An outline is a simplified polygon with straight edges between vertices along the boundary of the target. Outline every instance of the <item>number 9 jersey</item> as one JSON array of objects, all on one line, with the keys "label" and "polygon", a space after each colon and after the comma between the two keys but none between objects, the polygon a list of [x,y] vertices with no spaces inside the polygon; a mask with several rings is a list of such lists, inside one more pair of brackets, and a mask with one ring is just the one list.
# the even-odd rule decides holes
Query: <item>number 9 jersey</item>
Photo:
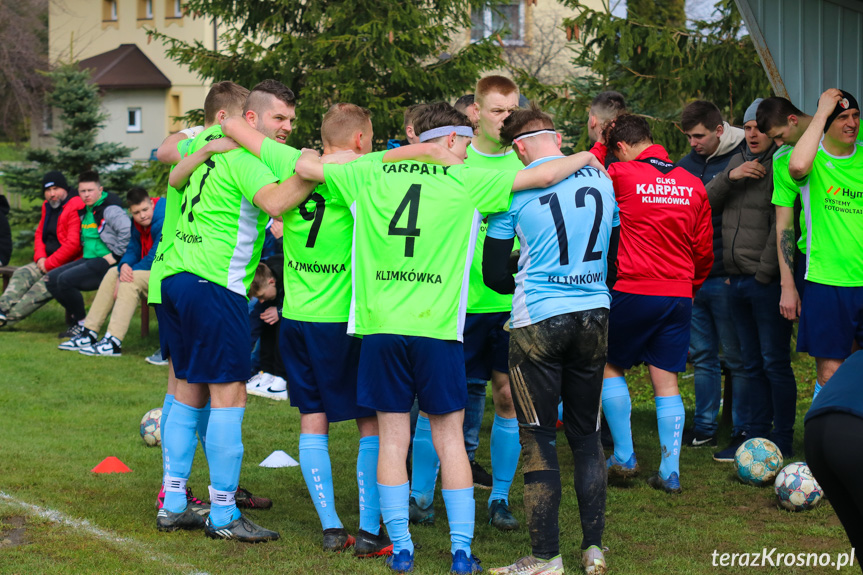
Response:
[{"label": "number 9 jersey", "polygon": [[[488,237],[505,241],[517,236],[521,246],[510,326],[516,328],[534,324],[557,315],[599,308],[609,308],[611,298],[605,282],[607,275],[607,256],[612,227],[619,226],[618,210],[611,181],[595,169],[587,167],[550,188],[530,190],[516,194],[508,211],[489,217]],[[549,157],[532,162],[527,169],[556,158]]]},{"label": "number 9 jersey", "polygon": [[506,210],[517,171],[504,172],[474,168],[463,165],[442,166],[407,161],[387,164],[356,163],[323,166],[326,183],[334,197],[350,207],[355,219],[353,258],[353,295],[348,331],[357,335],[391,334],[461,341],[467,300],[469,271],[482,215]]}]

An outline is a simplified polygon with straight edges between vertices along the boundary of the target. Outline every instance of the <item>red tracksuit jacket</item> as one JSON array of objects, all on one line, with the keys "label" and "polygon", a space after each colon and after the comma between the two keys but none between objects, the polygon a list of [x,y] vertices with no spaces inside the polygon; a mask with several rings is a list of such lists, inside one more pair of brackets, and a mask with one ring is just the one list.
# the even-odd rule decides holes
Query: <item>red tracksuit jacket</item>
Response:
[{"label": "red tracksuit jacket", "polygon": [[620,212],[620,241],[617,263],[617,280],[614,289],[625,293],[682,297],[692,297],[707,277],[713,264],[713,233],[710,207],[704,186],[700,180],[683,169],[674,167],[663,146],[651,145],[633,161],[613,163],[609,168]]}]

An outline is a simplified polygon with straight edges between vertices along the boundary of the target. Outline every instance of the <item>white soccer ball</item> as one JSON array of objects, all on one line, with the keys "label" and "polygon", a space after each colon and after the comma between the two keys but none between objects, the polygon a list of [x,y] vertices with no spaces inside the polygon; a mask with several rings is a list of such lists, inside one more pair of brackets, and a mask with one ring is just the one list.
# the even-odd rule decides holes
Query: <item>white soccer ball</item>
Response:
[{"label": "white soccer ball", "polygon": [[162,415],[162,408],[156,408],[147,412],[142,419],[140,425],[140,434],[142,439],[146,445],[152,447],[161,445],[161,439],[160,422]]},{"label": "white soccer ball", "polygon": [[823,496],[823,491],[812,474],[806,462],[795,462],[788,465],[779,472],[774,483],[774,487],[779,505],[783,508],[792,511],[802,511],[814,508],[819,504]]}]

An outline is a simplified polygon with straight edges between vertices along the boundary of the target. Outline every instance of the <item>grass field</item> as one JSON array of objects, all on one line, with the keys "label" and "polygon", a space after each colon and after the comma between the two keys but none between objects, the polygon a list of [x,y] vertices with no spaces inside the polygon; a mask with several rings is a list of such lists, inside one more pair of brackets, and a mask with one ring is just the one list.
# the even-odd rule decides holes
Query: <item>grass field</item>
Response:
[{"label": "grass field", "polygon": [[[245,458],[240,484],[275,501],[273,510],[249,513],[261,525],[281,532],[280,542],[254,546],[208,539],[200,532],[158,533],[155,528],[155,496],[160,482],[161,453],[144,445],[137,431],[143,413],[162,404],[167,369],[147,365],[142,359],[157,347],[155,330],[147,341],[140,340],[137,317],[128,334],[122,358],[93,358],[55,349],[63,318],[62,309],[54,302],[12,330],[0,330],[0,412],[3,424],[0,434],[0,573],[102,574],[107,573],[387,573],[383,562],[320,552],[320,526],[298,468],[266,469],[257,465],[274,450],[281,449],[297,458],[299,414],[286,403],[250,397],[244,421]],[[641,371],[630,377],[635,406],[633,421],[636,451],[643,469],[642,477],[609,488],[605,540],[611,574],[681,574],[767,572],[784,574],[834,572],[836,567],[731,568],[713,565],[712,553],[754,553],[777,547],[777,553],[848,553],[850,546],[829,503],[807,513],[793,514],[776,509],[772,489],[744,486],[735,480],[732,465],[713,463],[710,448],[684,449],[681,457],[683,495],[671,497],[648,488],[643,478],[658,466],[659,451],[652,395]],[[358,524],[357,491],[354,472],[358,435],[353,424],[332,425],[330,448],[336,479],[336,503],[344,524],[353,531]],[[510,563],[530,550],[526,529],[503,535],[484,523],[487,491],[477,489],[477,526],[473,550],[487,567]],[[438,524],[411,530],[418,545],[416,574],[448,572],[450,558],[445,510],[438,494],[436,505]],[[571,481],[573,471],[570,452],[561,434],[560,451],[565,492],[561,510],[562,553],[569,573],[579,573],[580,526]],[[815,368],[808,357],[794,360],[800,386],[795,451],[802,458],[802,417],[808,407]],[[206,495],[208,480],[203,453],[199,450],[189,485],[200,495]],[[116,456],[134,471],[126,474],[94,474],[89,471],[107,456]],[[489,400],[478,460],[489,469],[488,435],[494,414]],[[521,476],[517,474],[510,499],[516,517],[524,523]],[[691,421],[692,379],[681,379],[688,417]],[[856,565],[840,572],[857,571]]]}]

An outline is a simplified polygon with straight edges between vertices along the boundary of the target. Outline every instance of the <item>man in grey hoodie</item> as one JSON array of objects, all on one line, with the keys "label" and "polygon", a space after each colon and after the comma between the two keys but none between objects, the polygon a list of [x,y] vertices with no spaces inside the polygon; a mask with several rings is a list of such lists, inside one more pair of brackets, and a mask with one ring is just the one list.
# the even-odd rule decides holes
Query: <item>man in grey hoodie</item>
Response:
[{"label": "man in grey hoodie", "polygon": [[791,366],[790,347],[792,324],[777,311],[781,293],[778,256],[776,249],[776,218],[772,203],[773,188],[772,165],[776,146],[769,137],[757,128],[756,111],[762,99],[758,98],[750,105],[744,116],[746,147],[731,158],[726,168],[706,186],[711,208],[722,213],[723,264],[730,277],[731,297],[731,316],[740,342],[745,374],[740,386],[734,381],[735,417],[741,417],[743,421],[734,421],[735,427],[744,429],[751,437],[771,437],[786,457],[791,456],[793,431],[796,409],[796,380]]},{"label": "man in grey hoodie", "polygon": [[[730,316],[730,280],[723,264],[721,225],[722,221],[722,209],[712,209],[714,264],[709,276],[694,298],[692,312],[690,355],[694,368],[694,382],[696,401],[693,427],[683,433],[683,444],[693,447],[716,445],[717,418],[722,388],[721,378],[720,347],[723,353],[724,364],[733,380],[743,381],[743,367],[737,334]],[[724,121],[718,108],[712,102],[697,100],[686,106],[681,117],[681,124],[692,148],[690,153],[676,164],[699,178],[706,186],[725,169],[732,157],[745,147],[743,130],[731,126]],[[744,430],[734,425],[732,442],[739,444],[745,436]],[[736,411],[743,406],[734,401],[732,410]],[[733,420],[744,419],[736,415]]]}]

